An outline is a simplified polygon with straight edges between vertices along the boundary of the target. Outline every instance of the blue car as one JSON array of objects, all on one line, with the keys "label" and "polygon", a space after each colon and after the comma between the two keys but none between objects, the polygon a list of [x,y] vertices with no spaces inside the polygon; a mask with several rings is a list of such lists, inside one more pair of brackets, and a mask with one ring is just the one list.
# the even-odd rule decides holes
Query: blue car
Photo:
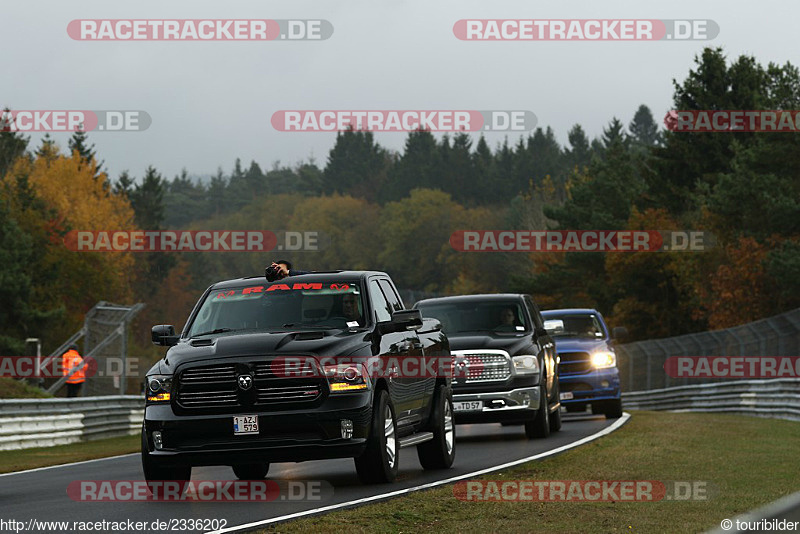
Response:
[{"label": "blue car", "polygon": [[627,331],[621,327],[615,328],[612,336],[601,314],[593,309],[560,309],[554,310],[542,311],[545,328],[556,343],[556,349],[559,359],[560,402],[568,412],[583,412],[590,403],[593,414],[604,414],[608,419],[622,416],[621,394],[619,376],[614,348],[614,342],[627,336]]}]

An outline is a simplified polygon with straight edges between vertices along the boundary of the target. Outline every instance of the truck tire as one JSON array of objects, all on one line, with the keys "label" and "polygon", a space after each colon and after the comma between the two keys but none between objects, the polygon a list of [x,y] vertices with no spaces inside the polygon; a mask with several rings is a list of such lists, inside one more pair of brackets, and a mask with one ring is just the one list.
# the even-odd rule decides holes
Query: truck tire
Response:
[{"label": "truck tire", "polygon": [[604,412],[607,419],[613,419],[620,418],[623,412],[622,409],[621,399],[616,399],[608,401],[607,400],[604,408]]},{"label": "truck tire", "polygon": [[266,462],[260,462],[256,463],[240,464],[231,466],[236,477],[240,480],[263,480],[268,473],[270,464]]},{"label": "truck tire", "polygon": [[455,456],[455,426],[453,420],[452,396],[449,388],[444,385],[439,385],[436,390],[433,399],[434,404],[432,408],[431,417],[434,424],[432,429],[434,436],[433,440],[417,445],[417,451],[420,463],[424,469],[446,469],[451,467]]},{"label": "truck tire", "polygon": [[394,481],[397,475],[399,460],[398,456],[399,448],[396,431],[396,415],[388,394],[387,390],[380,390],[376,392],[369,435],[365,452],[359,457],[355,458],[356,470],[360,480],[364,483],[378,483]]},{"label": "truck tire", "polygon": [[524,425],[525,433],[528,438],[547,438],[550,433],[549,409],[547,395],[545,374],[542,371],[540,383],[540,407],[533,419],[526,421]]},{"label": "truck tire", "polygon": [[[550,419],[549,424],[551,433],[560,431],[562,425],[561,414],[561,406],[559,401],[559,408],[550,414]],[[554,396],[556,399],[560,399],[560,386],[557,379],[556,382],[556,390]]]},{"label": "truck tire", "polygon": [[150,491],[156,498],[163,498],[164,494],[163,489],[159,489],[161,485],[157,486],[153,483],[157,481],[174,481],[180,483],[180,494],[182,494],[191,478],[192,466],[165,466],[150,456],[145,429],[143,426],[141,435],[142,441],[141,457],[144,477]]}]

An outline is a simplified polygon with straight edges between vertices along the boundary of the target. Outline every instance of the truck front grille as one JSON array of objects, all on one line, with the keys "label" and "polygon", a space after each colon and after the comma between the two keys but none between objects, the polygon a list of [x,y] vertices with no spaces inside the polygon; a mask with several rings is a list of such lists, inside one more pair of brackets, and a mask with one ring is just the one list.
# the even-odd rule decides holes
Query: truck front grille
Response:
[{"label": "truck front grille", "polygon": [[[271,407],[282,409],[298,404],[306,405],[319,399],[326,390],[325,379],[320,373],[296,373],[289,376],[274,373],[269,361],[246,361],[229,364],[192,367],[179,372],[175,400],[178,406],[186,410],[220,410],[224,411],[256,408],[267,409]],[[250,386],[245,388],[240,385],[240,377],[250,377]]]},{"label": "truck front grille", "polygon": [[456,380],[465,384],[480,382],[505,381],[511,376],[511,363],[510,358],[507,354],[499,352],[485,352],[477,351],[473,352],[459,351],[454,353],[454,368]]},{"label": "truck front grille", "polygon": [[559,375],[580,374],[590,372],[593,368],[591,361],[590,356],[587,352],[560,352]]}]

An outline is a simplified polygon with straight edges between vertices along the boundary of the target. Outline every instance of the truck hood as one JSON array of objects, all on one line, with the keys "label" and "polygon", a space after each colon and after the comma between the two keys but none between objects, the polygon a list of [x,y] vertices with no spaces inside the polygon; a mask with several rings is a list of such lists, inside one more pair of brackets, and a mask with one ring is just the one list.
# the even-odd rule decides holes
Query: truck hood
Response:
[{"label": "truck hood", "polygon": [[451,350],[466,350],[495,349],[504,350],[513,356],[528,348],[531,344],[530,334],[526,335],[495,335],[488,333],[486,334],[471,334],[467,335],[451,334],[448,335]]},{"label": "truck hood", "polygon": [[561,337],[563,338],[555,338],[556,350],[557,353],[568,352],[592,352],[604,350],[612,350],[605,339],[596,339],[598,340],[575,338]]},{"label": "truck hood", "polygon": [[242,357],[263,357],[277,355],[290,355],[313,354],[324,357],[341,356],[349,355],[354,351],[369,344],[366,332],[316,331],[262,333],[242,334],[212,338],[200,338],[189,341],[183,341],[169,350],[164,360],[166,367],[173,369],[177,366],[187,362]]}]

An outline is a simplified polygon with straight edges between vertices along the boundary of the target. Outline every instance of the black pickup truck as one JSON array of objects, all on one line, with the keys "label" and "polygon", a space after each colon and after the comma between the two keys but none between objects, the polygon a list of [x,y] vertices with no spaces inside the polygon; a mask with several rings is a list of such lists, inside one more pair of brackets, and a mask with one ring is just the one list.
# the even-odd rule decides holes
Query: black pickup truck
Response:
[{"label": "black pickup truck", "polygon": [[[292,462],[353,456],[359,478],[364,482],[389,482],[397,476],[399,448],[416,445],[421,466],[431,470],[451,467],[455,453],[451,379],[447,372],[421,372],[431,360],[451,362],[448,341],[437,320],[422,319],[419,310],[406,310],[391,279],[385,273],[368,271],[334,271],[291,276],[272,283],[260,276],[220,282],[206,289],[179,336],[169,324],[152,327],[153,343],[170,347],[165,356],[148,371],[146,379],[146,405],[142,436],[142,462],[146,481],[190,480],[193,465],[230,465],[238,479],[264,479],[271,462]],[[398,372],[398,367],[417,371]]]},{"label": "black pickup truck", "polygon": [[525,433],[530,438],[544,438],[561,427],[557,354],[553,340],[545,329],[540,311],[530,295],[519,294],[484,294],[436,298],[419,301],[414,305],[426,317],[439,319],[450,342],[455,364],[452,386],[454,391],[454,414],[456,423],[483,423],[524,424]]}]

